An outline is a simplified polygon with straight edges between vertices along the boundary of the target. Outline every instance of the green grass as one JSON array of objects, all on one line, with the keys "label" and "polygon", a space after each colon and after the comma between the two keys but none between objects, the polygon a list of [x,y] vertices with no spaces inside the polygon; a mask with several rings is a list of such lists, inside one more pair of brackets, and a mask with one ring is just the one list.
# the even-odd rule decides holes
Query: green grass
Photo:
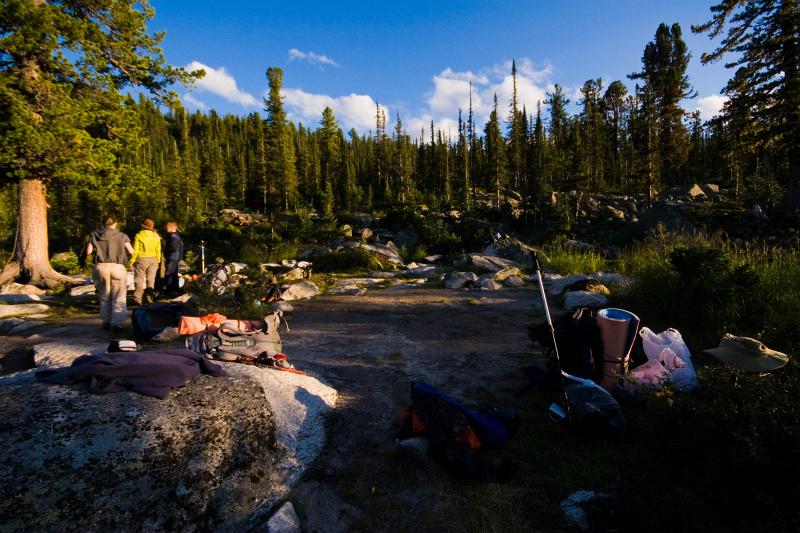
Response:
[{"label": "green grass", "polygon": [[594,251],[587,251],[583,252],[564,249],[561,243],[555,243],[544,246],[544,250],[546,259],[545,264],[561,274],[571,274],[588,273],[606,270],[607,266],[606,260],[598,253]]}]

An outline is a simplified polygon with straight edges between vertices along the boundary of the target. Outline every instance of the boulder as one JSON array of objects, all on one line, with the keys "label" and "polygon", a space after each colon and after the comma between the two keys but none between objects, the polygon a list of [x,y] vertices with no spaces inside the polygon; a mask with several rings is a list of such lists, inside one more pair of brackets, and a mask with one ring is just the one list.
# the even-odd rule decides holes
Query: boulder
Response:
[{"label": "boulder", "polygon": [[404,277],[423,277],[430,278],[438,276],[437,268],[432,265],[420,265],[413,268],[409,268],[400,274]]},{"label": "boulder", "polygon": [[80,356],[86,354],[91,354],[93,355],[105,353],[108,346],[108,342],[99,342],[88,340],[66,340],[61,341],[41,343],[34,346],[34,362],[37,368],[50,368],[70,366],[75,359]]},{"label": "boulder", "polygon": [[283,273],[282,279],[285,281],[291,281],[300,280],[305,278],[305,272],[302,268],[296,267],[290,270],[284,274]]},{"label": "boulder", "polygon": [[27,315],[49,312],[49,308],[46,304],[30,303],[26,304],[18,304],[14,305],[4,304],[0,304],[0,318],[5,317]]},{"label": "boulder", "polygon": [[515,263],[522,266],[532,266],[531,253],[537,250],[536,249],[516,239],[507,236],[496,240],[484,250],[483,255],[490,256],[494,256],[513,261]]},{"label": "boulder", "polygon": [[701,186],[703,191],[707,195],[718,194],[720,193],[720,189],[719,185],[715,184],[707,183]]},{"label": "boulder", "polygon": [[547,292],[552,295],[559,295],[563,293],[565,289],[576,282],[589,279],[589,276],[582,274],[568,275],[570,276],[556,278],[552,276],[545,275],[544,281],[547,286],[549,281]]},{"label": "boulder", "polygon": [[567,293],[564,298],[564,305],[565,309],[570,310],[580,307],[603,307],[607,305],[609,301],[607,297],[601,293],[597,292],[581,291],[573,291]]},{"label": "boulder", "polygon": [[570,239],[563,241],[562,247],[566,250],[570,251],[585,252],[593,250],[595,248],[594,245],[588,243]]},{"label": "boulder", "polygon": [[5,294],[0,296],[0,303],[12,304],[34,302],[52,299],[52,296],[45,294],[41,295],[31,294]]},{"label": "boulder", "polygon": [[698,184],[694,184],[686,193],[690,198],[695,199],[706,196],[706,194],[702,188]]},{"label": "boulder", "polygon": [[367,289],[359,286],[358,284],[350,282],[343,283],[337,283],[327,291],[327,295],[344,295],[359,296],[365,294],[367,291]]},{"label": "boulder", "polygon": [[319,288],[313,283],[309,281],[301,281],[294,284],[281,293],[281,298],[286,301],[309,299],[320,294]]},{"label": "boulder", "polygon": [[25,285],[15,282],[11,282],[0,287],[0,294],[5,295],[18,294],[35,295],[45,295],[46,291],[33,285]]},{"label": "boulder", "polygon": [[625,220],[625,212],[621,210],[610,205],[605,205],[605,211],[608,216],[613,219],[620,220]]},{"label": "boulder", "polygon": [[40,320],[35,320],[16,318],[6,318],[4,319],[0,319],[0,334],[5,335],[19,335],[39,326],[45,324],[45,322]]},{"label": "boulder", "polygon": [[477,254],[469,254],[469,264],[479,271],[490,272],[495,273],[509,267],[519,267],[520,265],[513,261],[494,256],[488,256]]},{"label": "boulder", "polygon": [[339,227],[339,235],[343,236],[344,237],[348,237],[348,238],[353,236],[353,229],[351,225],[347,224],[344,224]]},{"label": "boulder", "polygon": [[497,290],[502,288],[502,285],[492,279],[491,275],[485,275],[478,278],[474,285],[477,288],[492,290]]},{"label": "boulder", "polygon": [[70,289],[70,296],[75,297],[94,296],[96,293],[96,288],[94,284],[88,284],[74,287]]},{"label": "boulder", "polygon": [[399,265],[403,265],[403,261],[393,243],[390,242],[386,244],[376,244],[364,243],[360,244],[361,247],[368,250],[379,254],[385,257],[391,263]]},{"label": "boulder", "polygon": [[443,275],[442,280],[443,286],[448,289],[459,289],[464,288],[468,280],[468,279],[465,273],[456,271],[452,271],[447,273]]},{"label": "boulder", "polygon": [[267,533],[302,533],[299,518],[291,502],[285,502],[279,509],[269,520],[267,524]]},{"label": "boulder", "polygon": [[439,261],[443,258],[441,254],[433,254],[435,255],[431,255],[424,257],[425,261],[429,263],[434,263]]},{"label": "boulder", "polygon": [[[282,502],[324,445],[323,416],[335,405],[336,391],[309,376],[230,363],[225,365],[230,377],[198,376],[162,400],[126,392],[104,395],[89,394],[82,385],[62,386],[37,382],[31,370],[0,378],[0,409],[5,414],[0,439],[0,513],[5,531],[47,531],[77,528],[87,531],[169,530],[174,531],[205,530],[231,531],[263,529],[277,503]],[[26,431],[8,431],[10,424]]]},{"label": "boulder", "polygon": [[508,277],[513,276],[517,276],[517,277],[521,276],[521,272],[519,268],[515,267],[508,267],[499,271],[494,274],[494,280],[501,283],[505,281]]},{"label": "boulder", "polygon": [[511,275],[505,279],[503,283],[507,287],[524,287],[527,283],[518,275]]}]

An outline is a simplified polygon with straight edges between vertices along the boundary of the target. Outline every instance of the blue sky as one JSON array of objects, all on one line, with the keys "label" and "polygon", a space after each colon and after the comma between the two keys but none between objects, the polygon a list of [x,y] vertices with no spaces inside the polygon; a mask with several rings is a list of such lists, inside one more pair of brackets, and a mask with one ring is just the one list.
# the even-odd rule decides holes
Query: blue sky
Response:
[{"label": "blue sky", "polygon": [[376,102],[384,107],[391,126],[398,112],[407,131],[415,136],[433,120],[437,129],[455,132],[459,106],[466,111],[470,80],[473,84],[473,106],[481,126],[491,110],[493,93],[497,93],[504,117],[511,89],[510,66],[512,58],[518,63],[518,94],[530,113],[555,83],[562,85],[573,102],[577,104],[579,87],[589,78],[603,78],[605,86],[618,78],[633,88],[626,75],[640,69],[643,47],[653,38],[659,22],[680,23],[692,56],[688,74],[699,97],[685,103],[686,110],[700,109],[708,119],[723,102],[719,94],[730,74],[721,64],[701,66],[700,55],[715,46],[706,35],[692,35],[690,26],[708,19],[710,0],[663,0],[458,1],[353,2],[349,1],[259,1],[151,0],[157,16],[150,23],[150,30],[167,32],[162,46],[170,64],[205,68],[208,75],[191,90],[178,90],[187,108],[241,114],[262,110],[266,84],[265,69],[274,65],[284,69],[284,100],[290,119],[315,127],[325,106],[331,106],[341,127],[366,131],[374,127]]}]

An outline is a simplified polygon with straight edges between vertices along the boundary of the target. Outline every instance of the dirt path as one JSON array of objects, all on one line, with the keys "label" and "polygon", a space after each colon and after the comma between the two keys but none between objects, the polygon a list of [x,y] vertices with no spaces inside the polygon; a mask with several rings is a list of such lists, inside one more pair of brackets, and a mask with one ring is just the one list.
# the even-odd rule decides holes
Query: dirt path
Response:
[{"label": "dirt path", "polygon": [[298,303],[289,318],[290,332],[283,334],[285,352],[297,366],[328,379],[340,392],[339,404],[328,422],[328,445],[292,498],[309,531],[384,530],[433,529],[449,512],[436,495],[444,481],[437,465],[411,463],[396,457],[394,435],[398,428],[400,407],[409,401],[409,387],[412,381],[426,381],[470,403],[484,405],[508,403],[527,384],[521,369],[532,362],[526,328],[534,318],[542,318],[538,296],[533,290],[455,291],[432,289],[386,290],[350,297],[325,297]]}]

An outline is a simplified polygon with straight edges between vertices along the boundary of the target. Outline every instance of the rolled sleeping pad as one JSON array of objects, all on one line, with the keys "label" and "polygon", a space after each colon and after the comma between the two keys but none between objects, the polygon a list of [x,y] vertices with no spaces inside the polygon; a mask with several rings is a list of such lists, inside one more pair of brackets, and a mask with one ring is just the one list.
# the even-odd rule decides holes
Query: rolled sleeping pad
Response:
[{"label": "rolled sleeping pad", "polygon": [[596,320],[602,339],[604,353],[601,385],[608,391],[625,376],[631,350],[634,344],[640,321],[638,316],[626,310],[615,308],[608,308],[599,311],[596,316]]}]

